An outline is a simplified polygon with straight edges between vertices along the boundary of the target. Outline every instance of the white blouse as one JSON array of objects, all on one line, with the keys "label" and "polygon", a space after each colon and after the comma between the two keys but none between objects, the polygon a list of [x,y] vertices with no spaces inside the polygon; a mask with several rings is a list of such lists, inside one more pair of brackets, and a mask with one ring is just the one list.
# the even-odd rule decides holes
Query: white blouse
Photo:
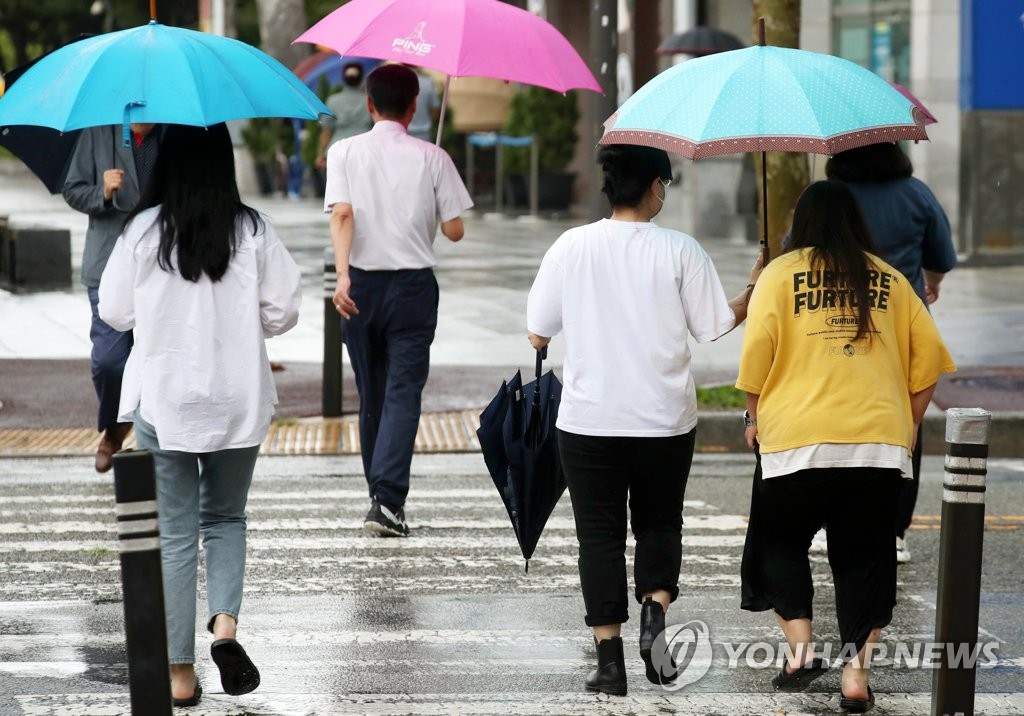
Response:
[{"label": "white blouse", "polygon": [[239,221],[237,249],[224,276],[215,283],[204,274],[195,284],[158,266],[159,231],[156,222],[159,206],[140,213],[119,238],[106,265],[99,288],[99,315],[111,327],[123,331],[134,329],[134,344],[124,371],[118,420],[131,421],[137,406],[143,419],[155,427],[161,449],[200,453],[259,445],[265,438],[278,399],[263,338],[284,333],[297,324],[301,296],[300,271],[267,218],[262,231],[254,233],[251,220]]}]

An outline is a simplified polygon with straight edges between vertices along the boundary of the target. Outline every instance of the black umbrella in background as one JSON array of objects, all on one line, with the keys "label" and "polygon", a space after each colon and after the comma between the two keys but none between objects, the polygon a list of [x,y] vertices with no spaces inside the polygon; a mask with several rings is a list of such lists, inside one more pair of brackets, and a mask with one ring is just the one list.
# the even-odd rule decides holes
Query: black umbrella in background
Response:
[{"label": "black umbrella in background", "polygon": [[720,52],[744,48],[745,44],[733,34],[710,26],[699,25],[683,32],[672,35],[660,44],[656,51],[659,54],[690,54],[696,56],[703,56]]},{"label": "black umbrella in background", "polygon": [[[71,156],[80,131],[62,132],[50,128],[26,125],[0,126],[0,144],[21,160],[44,184],[52,195],[58,193],[62,190]],[[37,59],[11,70],[3,76],[4,90],[9,89],[12,84],[41,58]],[[88,34],[82,34],[64,45],[93,36]]]},{"label": "black umbrella in background", "polygon": [[546,348],[536,354],[536,379],[523,386],[520,371],[503,384],[480,417],[480,426],[477,433],[486,465],[509,515],[524,557],[528,561],[534,552],[546,522],[566,487],[558,452],[555,427],[562,386],[552,371],[542,375],[542,362],[546,355]]}]

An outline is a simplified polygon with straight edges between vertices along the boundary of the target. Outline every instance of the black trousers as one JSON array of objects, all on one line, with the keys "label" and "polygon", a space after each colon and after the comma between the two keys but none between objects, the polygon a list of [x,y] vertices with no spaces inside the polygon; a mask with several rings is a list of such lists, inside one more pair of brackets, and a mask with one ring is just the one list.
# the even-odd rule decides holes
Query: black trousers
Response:
[{"label": "black trousers", "polygon": [[430,348],[436,329],[439,296],[437,283],[432,269],[385,271],[365,271],[352,267],[350,273],[352,283],[350,294],[360,311],[343,324],[343,334],[350,358],[360,399],[359,423],[362,459],[370,497],[393,510],[403,507],[409,490],[410,470],[421,411],[421,394],[428,377]]},{"label": "black trousers", "polygon": [[912,455],[912,480],[902,479],[898,502],[898,513],[896,527],[896,533],[898,537],[904,537],[906,531],[912,522],[919,487],[922,452],[922,444],[923,428],[919,425],[915,446]]},{"label": "black trousers", "polygon": [[661,589],[668,590],[673,601],[677,596],[682,552],[682,515],[684,494],[694,452],[695,430],[683,435],[661,438],[613,437],[585,436],[558,430],[558,441],[562,464],[572,502],[579,545],[579,569],[588,627],[618,624],[628,621],[627,577],[626,572],[627,505],[630,525],[636,541],[634,561],[635,598],[640,601],[642,595]]},{"label": "black trousers", "polygon": [[808,550],[814,535],[827,521],[828,558],[833,577],[839,633],[844,645],[853,644],[859,652],[872,629],[889,625],[896,600],[896,566],[893,536],[896,528],[897,500],[903,479],[896,469],[858,468],[813,469],[763,480],[759,454],[752,491],[750,514],[741,568],[742,586],[741,608],[751,611],[775,610],[783,619],[813,618],[813,589]]}]

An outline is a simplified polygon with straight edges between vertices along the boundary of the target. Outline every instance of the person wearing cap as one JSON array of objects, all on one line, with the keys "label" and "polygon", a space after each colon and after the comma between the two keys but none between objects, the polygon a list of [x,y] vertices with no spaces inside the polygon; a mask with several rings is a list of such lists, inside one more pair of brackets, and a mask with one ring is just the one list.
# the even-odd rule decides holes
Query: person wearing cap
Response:
[{"label": "person wearing cap", "polygon": [[357,62],[348,62],[343,69],[343,88],[329,96],[325,103],[334,116],[325,118],[321,134],[320,149],[316,162],[316,168],[322,172],[326,171],[326,157],[329,147],[339,140],[369,131],[373,124],[372,119],[366,109],[366,101],[363,83],[364,74],[362,65]]}]

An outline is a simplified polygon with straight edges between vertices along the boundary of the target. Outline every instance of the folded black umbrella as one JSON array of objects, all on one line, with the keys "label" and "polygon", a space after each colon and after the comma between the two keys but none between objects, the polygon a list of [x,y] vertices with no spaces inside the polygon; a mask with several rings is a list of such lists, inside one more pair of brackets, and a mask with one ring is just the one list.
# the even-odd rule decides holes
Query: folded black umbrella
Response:
[{"label": "folded black umbrella", "polygon": [[[23,125],[0,126],[0,146],[7,149],[24,163],[44,184],[52,195],[61,192],[67,173],[71,158],[80,130],[62,132],[46,127]],[[6,90],[41,58],[37,58],[6,73],[3,78]],[[71,42],[89,37],[92,35],[82,34]]]},{"label": "folded black umbrella", "polygon": [[520,371],[504,383],[481,415],[477,434],[488,470],[506,508],[527,565],[534,552],[544,527],[566,486],[557,446],[555,427],[562,385],[552,371],[542,374],[542,362],[547,353],[545,349],[537,353],[535,380],[523,386]]}]

